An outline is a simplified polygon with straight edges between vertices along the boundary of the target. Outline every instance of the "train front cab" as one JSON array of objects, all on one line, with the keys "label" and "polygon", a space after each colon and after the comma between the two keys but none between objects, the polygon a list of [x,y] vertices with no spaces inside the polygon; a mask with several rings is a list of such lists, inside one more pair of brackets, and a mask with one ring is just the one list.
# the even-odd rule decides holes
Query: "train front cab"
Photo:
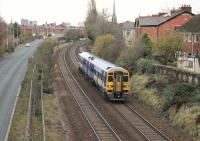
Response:
[{"label": "train front cab", "polygon": [[119,101],[128,100],[128,99],[130,96],[130,83],[129,72],[125,70],[112,70],[107,73],[106,82],[106,93],[108,98],[112,101]]}]

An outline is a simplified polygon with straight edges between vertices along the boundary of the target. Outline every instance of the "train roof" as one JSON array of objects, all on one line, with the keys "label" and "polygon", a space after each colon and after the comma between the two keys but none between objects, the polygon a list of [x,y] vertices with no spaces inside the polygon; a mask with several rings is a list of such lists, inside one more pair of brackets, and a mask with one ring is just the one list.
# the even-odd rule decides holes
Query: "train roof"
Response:
[{"label": "train roof", "polygon": [[86,52],[81,52],[83,53],[79,53],[79,55],[87,60],[89,60],[91,62],[97,67],[107,72],[107,71],[115,69],[121,70],[125,70],[124,68],[120,67],[116,66],[118,65],[112,64],[112,63],[102,59],[103,58],[100,58],[90,53]]}]

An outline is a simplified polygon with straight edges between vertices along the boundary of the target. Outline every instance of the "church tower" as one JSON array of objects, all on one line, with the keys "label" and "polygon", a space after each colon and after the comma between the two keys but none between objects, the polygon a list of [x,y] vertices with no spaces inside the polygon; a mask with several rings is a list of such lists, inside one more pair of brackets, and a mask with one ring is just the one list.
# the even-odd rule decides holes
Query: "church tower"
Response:
[{"label": "church tower", "polygon": [[117,18],[115,8],[115,0],[114,1],[113,6],[113,10],[112,21],[113,23],[117,23]]}]

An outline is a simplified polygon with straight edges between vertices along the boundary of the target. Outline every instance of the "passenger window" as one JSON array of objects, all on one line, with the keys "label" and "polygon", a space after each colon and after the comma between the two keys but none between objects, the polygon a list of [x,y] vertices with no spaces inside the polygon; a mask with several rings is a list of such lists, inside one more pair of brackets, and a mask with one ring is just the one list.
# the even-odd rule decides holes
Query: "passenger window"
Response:
[{"label": "passenger window", "polygon": [[108,82],[113,82],[113,76],[108,76]]},{"label": "passenger window", "polygon": [[128,76],[123,76],[123,80],[124,82],[128,82]]}]

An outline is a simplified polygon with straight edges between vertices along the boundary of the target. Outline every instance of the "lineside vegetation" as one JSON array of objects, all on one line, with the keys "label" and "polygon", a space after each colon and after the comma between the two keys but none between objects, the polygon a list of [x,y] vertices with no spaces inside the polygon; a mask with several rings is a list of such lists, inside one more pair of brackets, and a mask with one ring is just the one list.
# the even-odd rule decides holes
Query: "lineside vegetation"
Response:
[{"label": "lineside vegetation", "polygon": [[[52,58],[54,48],[58,43],[54,40],[50,39],[46,39],[38,48],[36,52],[33,57],[29,59],[28,64],[28,69],[24,79],[22,83],[21,89],[18,100],[10,132],[8,140],[12,141],[15,140],[22,140],[20,141],[26,140],[31,137],[34,140],[41,141],[43,138],[42,114],[41,97],[41,81],[43,84],[43,90],[42,88],[43,93],[44,113],[46,114],[45,123],[46,131],[45,135],[49,140],[49,134],[53,133],[51,136],[51,140],[58,140],[56,139],[64,140],[63,132],[61,132],[61,126],[57,103],[56,102],[56,98],[53,93],[53,87],[52,83],[53,83],[51,76],[52,68]],[[32,102],[33,110],[34,109],[30,115],[32,119],[31,134],[27,134],[30,130],[28,130],[29,127],[28,122],[29,106],[30,91],[32,91]],[[55,114],[52,116],[48,114],[50,112]],[[56,126],[60,128],[52,128],[52,126]],[[31,80],[32,82],[32,90],[31,89]]]}]

